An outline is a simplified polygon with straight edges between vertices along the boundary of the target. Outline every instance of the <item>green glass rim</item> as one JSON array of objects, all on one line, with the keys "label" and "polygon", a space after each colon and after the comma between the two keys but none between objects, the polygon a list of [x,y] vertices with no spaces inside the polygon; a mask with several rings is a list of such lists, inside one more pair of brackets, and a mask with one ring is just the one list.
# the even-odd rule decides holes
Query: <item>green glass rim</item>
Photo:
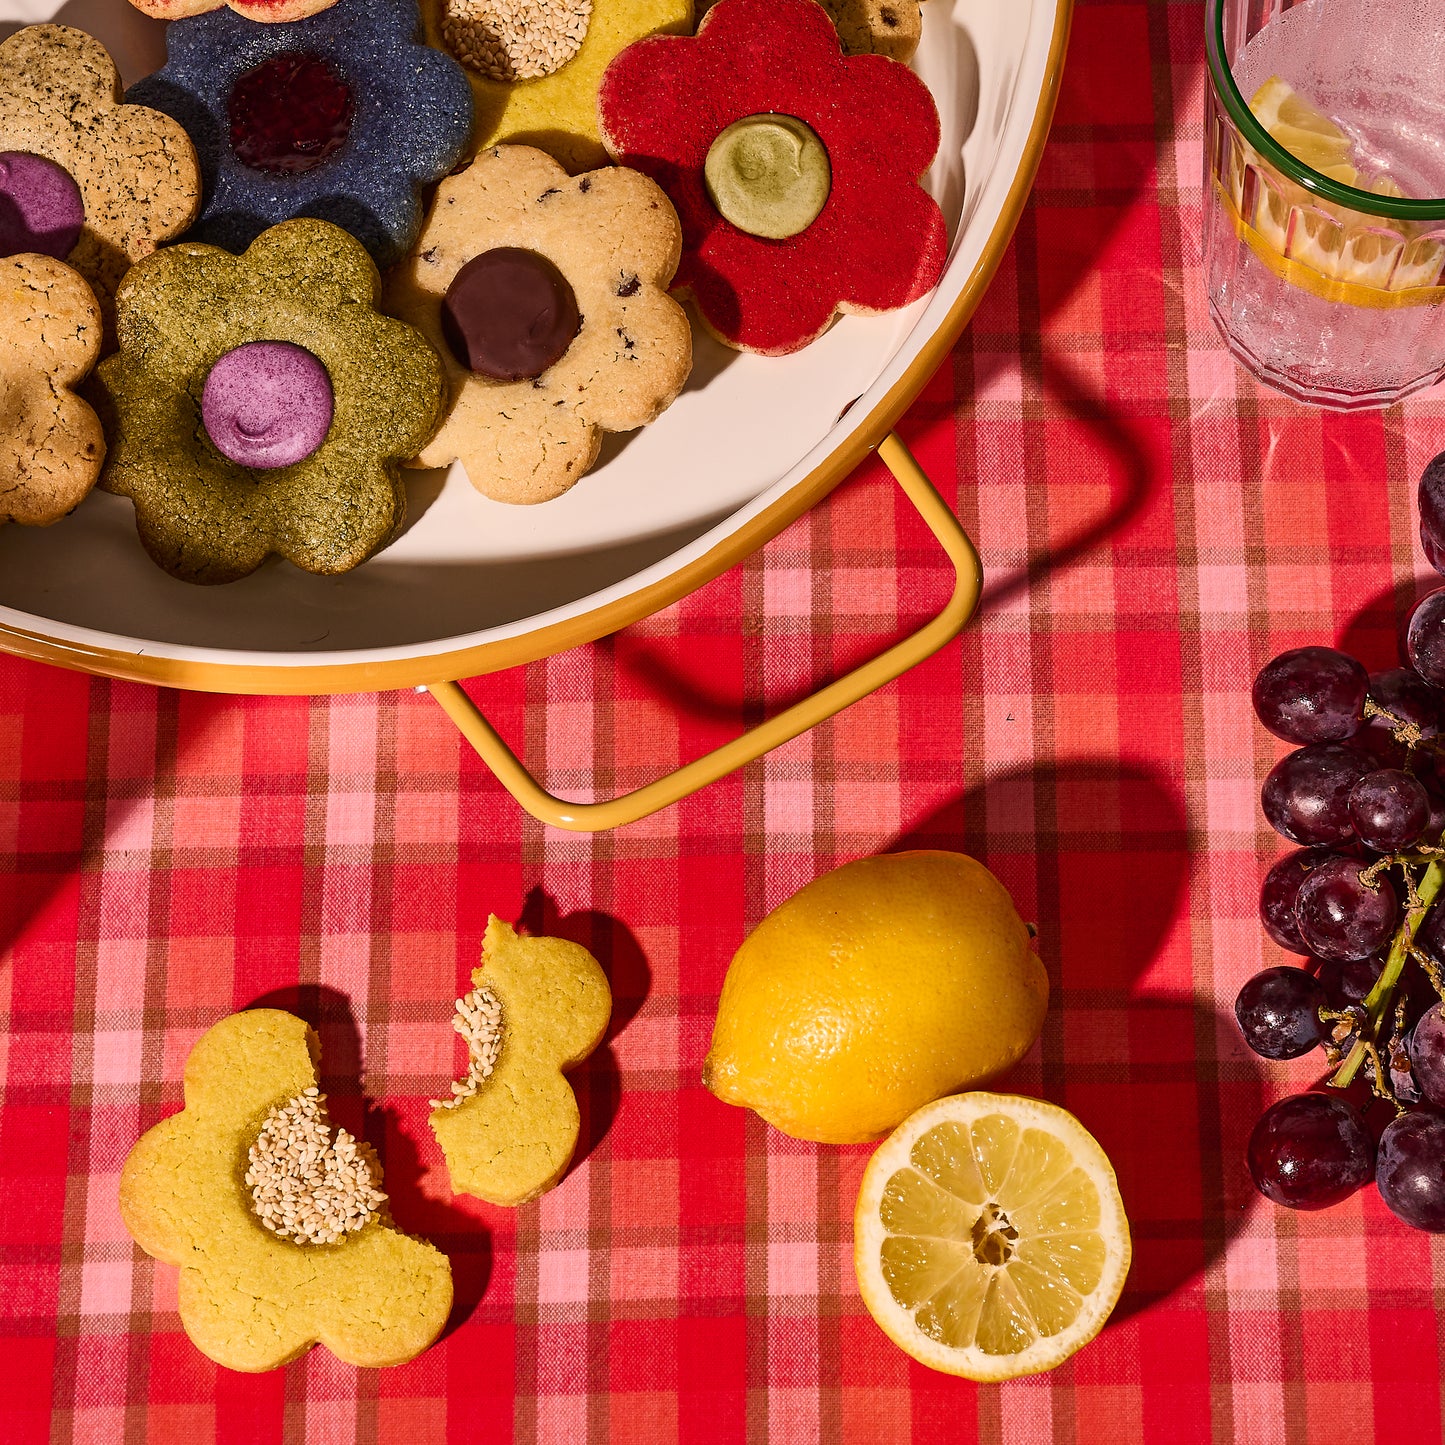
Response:
[{"label": "green glass rim", "polygon": [[1256,118],[1236,85],[1224,48],[1224,0],[1207,0],[1206,25],[1206,48],[1214,90],[1233,123],[1250,145],[1286,176],[1306,190],[1336,204],[1362,213],[1425,223],[1445,219],[1445,198],[1426,199],[1389,197],[1347,186],[1307,166],[1272,138]]}]

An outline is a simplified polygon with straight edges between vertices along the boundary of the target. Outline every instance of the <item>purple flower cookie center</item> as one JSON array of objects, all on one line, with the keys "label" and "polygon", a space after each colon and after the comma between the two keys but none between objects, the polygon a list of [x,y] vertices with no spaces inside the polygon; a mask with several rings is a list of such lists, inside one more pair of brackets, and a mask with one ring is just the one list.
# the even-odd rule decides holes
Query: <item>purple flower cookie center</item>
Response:
[{"label": "purple flower cookie center", "polygon": [[222,355],[213,366],[204,383],[201,411],[204,428],[218,451],[237,465],[254,469],[272,469],[293,465],[312,455],[326,439],[333,418],[334,396],[329,375],[323,363],[309,351],[290,343],[265,341],[244,344]]},{"label": "purple flower cookie center", "polygon": [[355,99],[351,87],[330,60],[300,52],[283,52],[242,74],[236,81],[227,100],[231,147],[239,160],[250,168],[277,175],[304,173],[320,165],[346,143],[355,113]]},{"label": "purple flower cookie center", "polygon": [[0,255],[8,256],[25,253],[38,253],[64,261],[80,239],[85,217],[83,198],[76,182],[65,168],[46,158],[26,152],[0,151]]}]

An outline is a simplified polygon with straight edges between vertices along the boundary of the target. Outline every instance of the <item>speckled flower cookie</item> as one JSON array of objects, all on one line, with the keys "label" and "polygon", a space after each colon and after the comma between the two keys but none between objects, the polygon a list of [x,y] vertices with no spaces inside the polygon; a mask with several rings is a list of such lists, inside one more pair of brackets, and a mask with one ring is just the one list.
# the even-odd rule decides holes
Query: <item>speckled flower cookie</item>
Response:
[{"label": "speckled flower cookie", "polygon": [[916,53],[922,32],[922,18],[919,0],[819,0],[835,24],[846,55],[875,53],[905,63]]},{"label": "speckled flower cookie", "polygon": [[528,145],[547,151],[573,174],[607,164],[598,129],[596,97],[600,77],[613,57],[635,40],[651,34],[690,32],[693,18],[693,0],[421,0],[429,42],[453,53],[465,65],[475,101],[476,125],[472,146],[480,150],[503,142]]},{"label": "speckled flower cookie", "polygon": [[83,32],[65,26],[39,25],[22,29],[0,44],[0,195],[0,249],[6,253],[39,252],[67,261],[93,288],[110,335],[115,290],[129,266],[186,230],[198,211],[201,189],[196,154],[184,130],[172,118],[141,106],[120,103],[119,75],[104,46]]},{"label": "speckled flower cookie", "polygon": [[440,416],[444,382],[439,360],[422,335],[374,310],[380,275],[358,241],[324,221],[296,220],[264,232],[242,256],[187,241],[147,259],[128,275],[118,296],[119,352],[97,368],[95,389],[111,445],[101,484],[133,501],[141,540],[157,564],[181,580],[218,584],[245,576],[274,552],[309,571],[334,574],[355,567],[391,538],[404,517],[405,495],[398,464],[426,444]]},{"label": "speckled flower cookie", "polygon": [[47,526],[72,510],[93,488],[106,452],[98,416],[72,389],[89,374],[100,353],[102,320],[93,294],[83,279],[64,263],[44,255],[16,255],[0,260],[0,396],[4,396],[6,425],[0,433],[0,521]]},{"label": "speckled flower cookie", "polygon": [[460,459],[473,486],[495,500],[514,503],[544,502],[573,486],[596,460],[603,432],[634,429],[655,419],[678,395],[691,369],[691,335],[683,309],[665,293],[677,263],[679,234],[676,216],[661,189],[636,171],[610,168],[571,179],[557,162],[531,147],[508,146],[483,152],[467,170],[441,183],[415,254],[390,277],[386,309],[416,326],[443,356],[449,383],[449,406],[441,429],[416,460],[421,467],[441,466]]},{"label": "speckled flower cookie", "polygon": [[422,42],[416,0],[347,0],[318,14],[281,24],[257,25],[232,9],[220,9],[170,24],[166,33],[168,60],[161,70],[132,87],[128,96],[174,116],[194,139],[204,179],[204,204],[190,238],[240,251],[267,227],[298,216],[329,220],[359,238],[380,267],[390,266],[410,248],[422,219],[421,193],[455,166],[465,153],[473,122],[472,94],[460,64]]},{"label": "speckled flower cookie", "polygon": [[449,1315],[453,1296],[450,1263],[434,1246],[399,1232],[389,1220],[374,1153],[341,1130],[332,1136],[317,1087],[319,1040],[305,1021],[283,1011],[259,1008],[225,1017],[197,1041],[185,1065],[184,1108],[144,1134],[127,1157],[118,1187],[121,1216],[134,1241],[150,1256],[180,1268],[178,1307],[182,1325],[196,1347],[215,1362],[237,1371],[262,1372],[295,1360],[318,1342],[347,1363],[370,1368],[405,1363],[437,1339]]},{"label": "speckled flower cookie", "polygon": [[562,1073],[584,1060],[601,1042],[611,1015],[611,995],[605,974],[590,953],[579,945],[557,938],[523,937],[493,915],[484,936],[482,964],[472,975],[474,990],[458,1002],[455,1027],[469,1045],[468,1076],[452,1086],[452,1098],[435,1102],[429,1122],[445,1154],[453,1189],[504,1206],[517,1206],[552,1188],[564,1175],[575,1148],[581,1119],[574,1094]]}]

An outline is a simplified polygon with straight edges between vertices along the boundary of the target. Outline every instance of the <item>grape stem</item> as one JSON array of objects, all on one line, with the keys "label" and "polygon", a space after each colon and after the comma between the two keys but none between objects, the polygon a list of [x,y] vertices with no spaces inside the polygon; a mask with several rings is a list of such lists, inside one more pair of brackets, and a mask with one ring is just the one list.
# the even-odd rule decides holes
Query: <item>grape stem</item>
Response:
[{"label": "grape stem", "polygon": [[1406,961],[1412,955],[1416,936],[1445,880],[1445,868],[1440,861],[1431,861],[1418,882],[1410,888],[1410,904],[1393,941],[1382,972],[1364,1001],[1366,1020],[1353,1047],[1329,1082],[1331,1086],[1342,1089],[1348,1087],[1375,1047],[1381,1023],[1387,1013]]}]

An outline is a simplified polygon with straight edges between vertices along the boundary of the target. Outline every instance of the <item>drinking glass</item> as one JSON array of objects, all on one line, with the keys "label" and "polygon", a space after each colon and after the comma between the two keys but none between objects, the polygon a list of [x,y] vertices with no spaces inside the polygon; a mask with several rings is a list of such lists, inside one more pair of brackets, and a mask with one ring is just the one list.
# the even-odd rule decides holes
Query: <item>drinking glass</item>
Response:
[{"label": "drinking glass", "polygon": [[[1206,104],[1204,172],[1204,258],[1211,316],[1231,352],[1258,379],[1304,402],[1341,409],[1381,407],[1445,377],[1445,112],[1445,4],[1424,0],[1206,0],[1206,39],[1211,86]],[[1276,75],[1350,137],[1357,182],[1349,186],[1304,164],[1270,136],[1245,99]]]}]

